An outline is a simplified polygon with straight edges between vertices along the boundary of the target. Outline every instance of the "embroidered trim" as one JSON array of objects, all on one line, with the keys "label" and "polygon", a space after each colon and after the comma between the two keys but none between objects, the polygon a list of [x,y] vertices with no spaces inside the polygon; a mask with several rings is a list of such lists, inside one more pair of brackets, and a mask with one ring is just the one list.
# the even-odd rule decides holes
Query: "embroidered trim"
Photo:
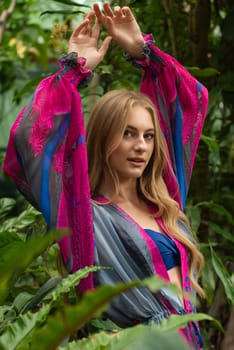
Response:
[{"label": "embroidered trim", "polygon": [[150,45],[151,44],[152,46],[152,42],[150,41],[148,42],[147,40],[144,45],[141,54],[142,54],[144,58],[140,59],[132,58],[134,57],[130,56],[128,52],[124,52],[123,54],[125,59],[130,62],[134,65],[138,67],[147,66],[152,62],[158,63],[164,66],[164,63],[161,57],[157,55],[153,49]]},{"label": "embroidered trim", "polygon": [[60,79],[62,75],[63,75],[73,70],[78,68],[78,73],[76,70],[76,73],[74,77],[74,82],[77,78],[77,76],[81,76],[81,80],[79,81],[78,86],[80,88],[84,88],[88,86],[91,81],[93,77],[93,74],[91,70],[85,68],[86,59],[83,57],[78,57],[78,55],[76,52],[72,52],[68,54],[67,55],[63,54],[60,59],[59,61],[62,67],[60,71],[57,76],[57,79]]}]

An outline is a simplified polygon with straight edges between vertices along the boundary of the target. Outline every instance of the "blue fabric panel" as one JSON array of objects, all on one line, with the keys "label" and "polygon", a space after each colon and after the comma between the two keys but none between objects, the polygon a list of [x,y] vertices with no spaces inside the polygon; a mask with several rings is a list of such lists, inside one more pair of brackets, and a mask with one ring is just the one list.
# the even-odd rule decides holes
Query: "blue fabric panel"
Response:
[{"label": "blue fabric panel", "polygon": [[186,199],[186,195],[187,195],[184,170],[183,158],[183,154],[182,133],[182,113],[180,103],[177,95],[176,100],[176,120],[174,133],[173,137],[175,150],[175,157],[177,174],[177,178],[179,185],[181,197],[182,207],[183,210],[185,205]]},{"label": "blue fabric panel", "polygon": [[64,119],[59,126],[56,132],[46,145],[42,161],[42,165],[41,186],[40,207],[46,221],[49,226],[50,223],[50,194],[49,187],[50,183],[49,179],[50,173],[50,168],[53,156],[56,149],[59,144],[63,138],[69,126],[70,114],[64,115]]},{"label": "blue fabric panel", "polygon": [[154,241],[158,248],[165,264],[167,269],[168,270],[176,266],[180,266],[180,255],[175,243],[174,242],[171,238],[166,235],[160,233],[149,229],[145,229],[145,231],[151,238]]}]

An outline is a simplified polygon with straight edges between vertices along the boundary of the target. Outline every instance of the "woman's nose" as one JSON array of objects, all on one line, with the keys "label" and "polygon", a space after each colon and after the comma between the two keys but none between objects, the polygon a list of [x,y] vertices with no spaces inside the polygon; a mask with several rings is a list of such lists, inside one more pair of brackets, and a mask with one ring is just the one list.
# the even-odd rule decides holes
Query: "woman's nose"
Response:
[{"label": "woman's nose", "polygon": [[136,140],[136,141],[134,146],[135,150],[144,151],[146,148],[146,142],[144,136],[139,136]]}]

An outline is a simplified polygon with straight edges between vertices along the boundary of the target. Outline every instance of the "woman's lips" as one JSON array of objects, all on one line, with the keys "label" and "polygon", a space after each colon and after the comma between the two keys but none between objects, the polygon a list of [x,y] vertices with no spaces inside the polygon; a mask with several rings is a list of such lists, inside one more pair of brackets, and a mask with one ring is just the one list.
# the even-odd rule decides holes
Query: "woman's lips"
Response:
[{"label": "woman's lips", "polygon": [[144,166],[145,160],[141,158],[128,158],[128,161],[133,165],[137,167],[141,167],[143,164]]}]

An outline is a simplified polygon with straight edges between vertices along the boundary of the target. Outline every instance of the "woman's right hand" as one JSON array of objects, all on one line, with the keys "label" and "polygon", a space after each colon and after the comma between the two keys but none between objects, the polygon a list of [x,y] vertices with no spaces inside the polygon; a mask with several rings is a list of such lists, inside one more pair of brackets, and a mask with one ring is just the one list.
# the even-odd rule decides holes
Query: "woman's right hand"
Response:
[{"label": "woman's right hand", "polygon": [[141,31],[137,22],[134,16],[129,7],[125,7],[115,6],[114,10],[112,10],[109,3],[104,2],[104,12],[101,11],[98,4],[96,2],[93,6],[93,9],[98,20],[105,28],[115,41],[123,50],[128,52],[131,56],[138,59],[142,58],[142,52],[144,44],[144,40]]},{"label": "woman's right hand", "polygon": [[84,57],[86,60],[85,68],[93,70],[103,59],[109,46],[110,42],[112,38],[109,36],[105,38],[98,48],[98,43],[100,31],[100,26],[97,20],[93,26],[94,17],[95,19],[95,14],[92,10],[86,17],[84,21],[75,28],[69,40],[68,47],[68,53],[75,52],[78,54],[78,57]]}]

